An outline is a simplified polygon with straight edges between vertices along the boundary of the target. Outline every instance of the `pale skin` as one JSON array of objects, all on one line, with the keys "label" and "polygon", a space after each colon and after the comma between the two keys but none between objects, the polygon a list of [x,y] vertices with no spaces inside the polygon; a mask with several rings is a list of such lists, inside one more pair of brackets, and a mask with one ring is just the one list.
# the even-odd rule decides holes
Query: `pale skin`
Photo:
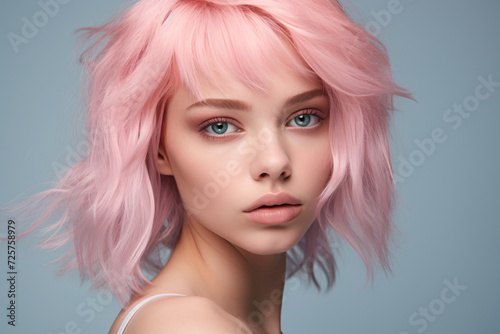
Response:
[{"label": "pale skin", "polygon": [[[125,331],[126,334],[143,333],[193,333],[216,334],[231,333],[280,334],[281,303],[286,269],[286,251],[296,245],[315,219],[315,202],[327,183],[331,170],[330,149],[328,135],[328,97],[323,93],[321,84],[290,72],[278,70],[270,76],[268,94],[252,90],[236,80],[225,79],[229,88],[222,91],[201,81],[202,102],[195,99],[185,87],[180,87],[170,100],[164,120],[158,159],[159,172],[165,175],[172,175],[175,179],[187,214],[178,243],[164,268],[145,289],[143,294],[132,297],[128,310],[146,297],[160,293],[177,293],[187,295],[162,298],[149,302],[135,314]],[[289,221],[275,225],[266,225],[250,220],[244,211],[265,194],[281,193],[289,194],[299,201],[300,213]],[[110,330],[110,334],[116,333],[127,312],[122,310]]]}]

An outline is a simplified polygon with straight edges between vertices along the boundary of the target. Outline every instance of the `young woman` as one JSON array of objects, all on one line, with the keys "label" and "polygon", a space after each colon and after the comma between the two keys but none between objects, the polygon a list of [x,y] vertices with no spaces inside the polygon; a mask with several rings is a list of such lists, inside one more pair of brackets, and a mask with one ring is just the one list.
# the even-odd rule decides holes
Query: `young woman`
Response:
[{"label": "young woman", "polygon": [[[104,26],[80,29],[91,45],[80,57],[87,70],[86,93],[86,126],[90,147],[85,159],[73,165],[55,188],[34,196],[31,209],[43,206],[44,213],[33,227],[59,212],[61,218],[53,227],[57,234],[45,243],[54,248],[72,241],[74,245],[65,269],[77,266],[83,277],[93,280],[96,287],[107,284],[124,306],[109,333],[280,333],[280,313],[285,278],[303,270],[319,288],[314,269],[324,270],[330,288],[335,279],[335,261],[327,239],[330,230],[347,240],[363,259],[370,275],[376,263],[389,270],[389,250],[394,228],[391,216],[395,197],[388,138],[394,95],[411,96],[393,82],[385,49],[379,41],[349,19],[338,2],[331,0],[140,0]],[[150,270],[157,275],[150,283],[140,270]],[[167,262],[161,255],[164,249],[172,250]]]}]

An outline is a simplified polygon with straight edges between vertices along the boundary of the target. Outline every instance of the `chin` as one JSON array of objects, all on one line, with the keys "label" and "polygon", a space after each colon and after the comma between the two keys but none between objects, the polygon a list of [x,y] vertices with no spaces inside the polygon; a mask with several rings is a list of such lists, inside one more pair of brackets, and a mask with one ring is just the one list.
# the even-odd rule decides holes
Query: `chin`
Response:
[{"label": "chin", "polygon": [[300,238],[284,238],[283,235],[272,238],[273,237],[263,238],[259,238],[259,240],[249,240],[244,244],[239,247],[251,253],[257,255],[274,255],[284,253],[292,249],[300,240]]}]

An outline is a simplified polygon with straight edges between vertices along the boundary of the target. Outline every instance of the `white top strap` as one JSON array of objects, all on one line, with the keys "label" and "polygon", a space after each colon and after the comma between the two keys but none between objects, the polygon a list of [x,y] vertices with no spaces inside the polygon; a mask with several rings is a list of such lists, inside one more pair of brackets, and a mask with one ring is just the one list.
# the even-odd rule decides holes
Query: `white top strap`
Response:
[{"label": "white top strap", "polygon": [[159,294],[151,296],[143,300],[138,304],[129,312],[124,320],[121,325],[117,333],[118,334],[123,334],[124,331],[134,314],[144,305],[150,301],[155,299],[158,298],[168,296],[186,296],[182,294],[170,293],[162,293],[164,294]]}]

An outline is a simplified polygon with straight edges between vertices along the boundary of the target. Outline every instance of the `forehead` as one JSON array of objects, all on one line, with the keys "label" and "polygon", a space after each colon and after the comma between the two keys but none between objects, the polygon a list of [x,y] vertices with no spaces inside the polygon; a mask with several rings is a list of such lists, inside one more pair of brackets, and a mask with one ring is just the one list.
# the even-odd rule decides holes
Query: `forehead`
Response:
[{"label": "forehead", "polygon": [[194,105],[192,104],[203,105],[204,100],[214,99],[243,101],[245,105],[255,106],[272,104],[277,106],[281,105],[292,97],[306,92],[317,91],[322,91],[323,87],[320,80],[316,78],[311,79],[298,72],[288,71],[283,68],[279,68],[267,74],[262,87],[256,88],[243,82],[231,75],[220,75],[214,78],[207,78],[202,76],[198,76],[198,91],[194,92],[184,85],[179,88],[171,99],[182,100],[185,104]]}]

